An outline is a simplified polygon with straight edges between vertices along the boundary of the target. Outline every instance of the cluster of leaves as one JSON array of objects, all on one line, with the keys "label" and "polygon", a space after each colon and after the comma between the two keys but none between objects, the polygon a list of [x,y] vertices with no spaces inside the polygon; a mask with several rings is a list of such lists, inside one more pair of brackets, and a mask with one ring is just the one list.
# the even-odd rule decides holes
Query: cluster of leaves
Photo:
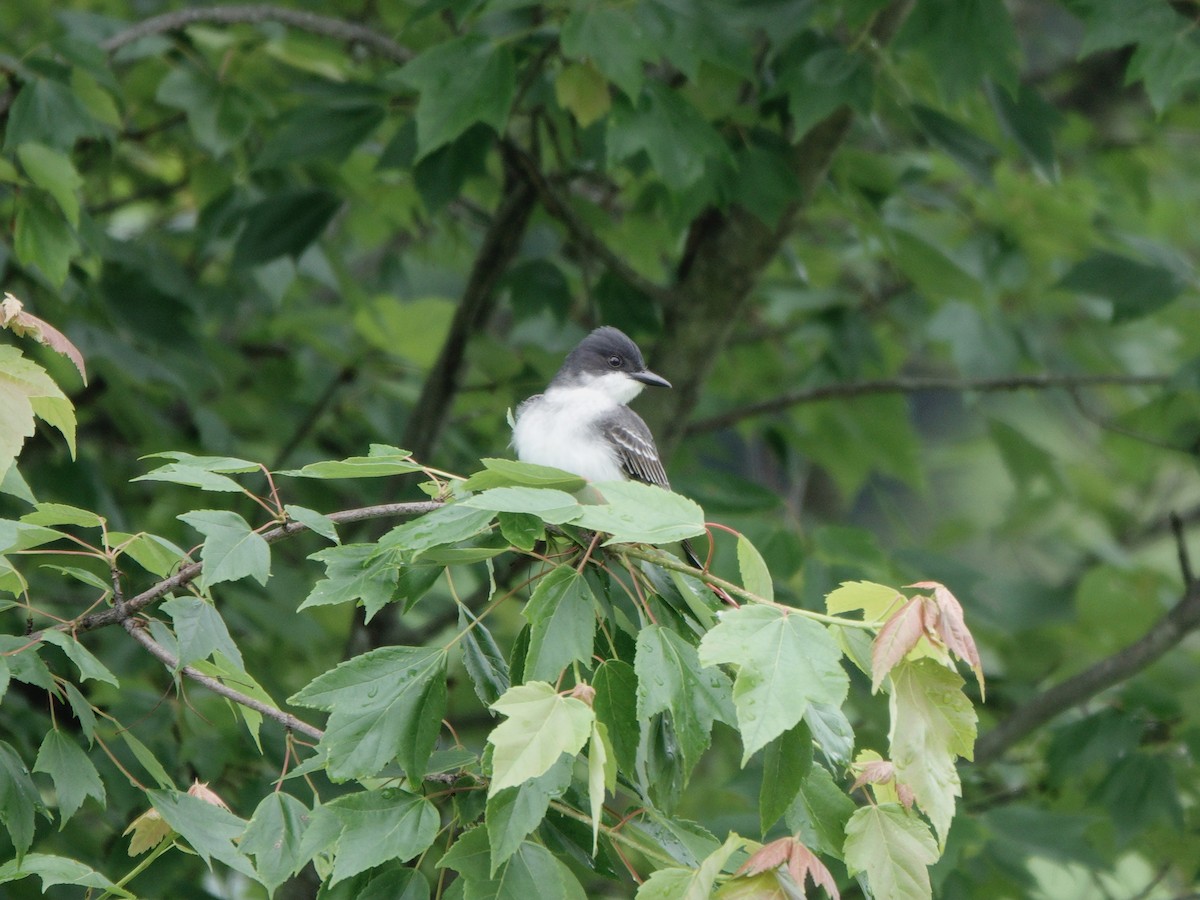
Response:
[{"label": "cluster of leaves", "polygon": [[[556,470],[496,459],[470,478],[445,481],[397,448],[375,445],[369,456],[307,465],[278,475],[325,479],[377,477],[423,471],[436,477],[424,487],[446,502],[368,543],[341,543],[334,518],[281,503],[277,493],[259,500],[276,518],[257,530],[232,510],[199,510],[179,517],[204,536],[197,559],[157,535],[115,533],[98,514],[50,502],[3,526],[6,575],[0,586],[31,612],[34,604],[12,554],[35,552],[54,558],[63,541],[112,571],[111,584],[79,565],[59,569],[93,588],[122,624],[166,651],[177,677],[201,673],[275,708],[220,615],[221,585],[271,577],[267,527],[297,523],[333,542],[314,556],[327,570],[298,609],[360,604],[369,619],[390,602],[412,608],[443,577],[451,585],[508,553],[525,554],[536,566],[517,638],[505,649],[488,628],[498,609],[515,605],[512,590],[485,591],[489,605],[476,615],[457,596],[458,626],[441,646],[387,646],[356,655],[309,681],[288,703],[330,713],[315,747],[289,739],[284,769],[247,819],[241,819],[203,785],[182,793],[164,766],[103,707],[87,700],[72,679],[51,673],[41,655],[52,644],[76,665],[79,677],[121,688],[120,681],[74,631],[99,624],[84,617],[28,635],[6,637],[0,671],[71,706],[81,732],[48,731],[31,769],[49,775],[59,820],[65,824],[89,797],[105,802],[105,783],[81,742],[112,756],[102,734],[115,727],[154,784],[143,788],[149,810],[131,825],[130,855],[151,851],[145,862],[117,881],[72,858],[30,851],[36,813],[51,813],[15,748],[2,743],[5,792],[0,814],[17,853],[0,877],[91,886],[126,896],[125,885],[179,840],[210,864],[215,859],[272,891],[312,861],[323,882],[362,895],[373,883],[414,898],[429,895],[419,862],[458,872],[464,895],[588,897],[581,882],[636,877],[639,898],[748,897],[803,891],[806,874],[837,896],[836,879],[818,855],[841,862],[845,876],[861,873],[879,898],[929,897],[928,866],[940,855],[960,791],[954,761],[972,755],[976,718],[949,653],[980,665],[956,599],[940,584],[913,600],[879,584],[849,583],[828,596],[829,611],[862,610],[863,619],[844,619],[776,602],[766,563],[749,539],[736,538],[743,585],[723,584],[744,603],[728,610],[696,579],[713,578],[645,545],[705,535],[704,515],[694,502],[656,487],[625,482],[598,486],[603,503],[580,503],[583,480]],[[719,838],[674,816],[718,721],[736,730],[742,740],[742,766],[761,765],[760,835]],[[859,753],[857,765],[875,766],[869,802],[858,808],[840,785],[851,763],[855,734],[843,710],[849,684],[845,655],[890,695],[889,772],[878,777],[879,754]],[[175,454],[143,478],[221,492],[244,492],[235,477],[261,468],[245,460]],[[479,744],[461,740],[452,722],[470,712],[448,707],[450,672],[462,667],[481,706],[502,719]],[[122,595],[121,572],[131,563],[170,584],[150,603]],[[914,604],[933,604],[950,627],[899,639]],[[782,817],[792,835],[784,868],[776,844],[745,857]],[[259,708],[236,706],[256,744],[263,718]]]}]

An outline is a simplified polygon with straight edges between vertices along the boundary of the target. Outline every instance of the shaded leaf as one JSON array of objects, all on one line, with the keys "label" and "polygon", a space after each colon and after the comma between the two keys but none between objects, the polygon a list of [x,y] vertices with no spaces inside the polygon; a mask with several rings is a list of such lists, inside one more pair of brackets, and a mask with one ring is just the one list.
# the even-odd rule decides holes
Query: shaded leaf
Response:
[{"label": "shaded leaf", "polygon": [[519,785],[498,791],[487,799],[485,819],[490,851],[489,877],[515,853],[525,838],[541,824],[552,800],[560,797],[571,783],[574,759],[571,755],[563,753],[546,772]]},{"label": "shaded leaf", "polygon": [[211,859],[216,859],[233,869],[251,878],[256,878],[255,870],[249,859],[238,851],[236,843],[246,829],[246,823],[227,810],[199,798],[176,791],[150,790],[148,795],[155,808],[166,822],[182,837],[211,868]]},{"label": "shaded leaf", "polygon": [[266,794],[258,805],[240,842],[240,851],[253,857],[259,880],[272,895],[276,888],[298,871],[305,863],[300,854],[300,842],[310,820],[310,810],[301,801],[282,791],[274,791]]},{"label": "shaded leaf", "polygon": [[101,890],[117,896],[131,898],[135,896],[122,888],[118,887],[101,873],[76,860],[51,854],[33,853],[0,865],[0,884],[16,881],[32,875],[41,878],[42,892],[55,885],[70,885]]},{"label": "shaded leaf", "polygon": [[70,738],[55,728],[48,732],[40,747],[33,771],[47,773],[54,783],[60,815],[60,824],[65,824],[81,806],[85,797],[92,796],[103,808],[106,798],[104,786],[94,765],[83,750]]},{"label": "shaded leaf", "polygon": [[251,528],[241,516],[230,511],[214,510],[200,510],[182,514],[177,517],[205,535],[206,540],[201,550],[203,569],[200,580],[205,590],[218,583],[250,577],[265,585],[270,575],[270,549],[265,540]]},{"label": "shaded leaf", "polygon": [[567,566],[560,566],[541,579],[522,612],[530,624],[530,640],[524,670],[526,680],[556,681],[565,666],[574,661],[590,663],[595,627],[594,600],[591,590],[582,574]]},{"label": "shaded leaf", "polygon": [[323,807],[334,815],[342,826],[330,884],[335,884],[344,879],[389,860],[407,861],[427,849],[436,837],[439,826],[439,818],[436,808],[425,798],[397,788],[389,788],[378,791],[364,791],[337,798]]}]

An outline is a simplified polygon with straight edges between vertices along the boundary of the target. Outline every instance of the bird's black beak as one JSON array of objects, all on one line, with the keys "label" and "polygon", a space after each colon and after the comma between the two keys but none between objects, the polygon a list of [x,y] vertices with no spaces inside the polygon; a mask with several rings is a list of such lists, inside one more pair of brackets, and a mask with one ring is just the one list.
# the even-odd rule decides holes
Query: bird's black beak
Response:
[{"label": "bird's black beak", "polygon": [[630,377],[648,386],[653,386],[670,388],[671,384],[664,378],[648,370],[630,373]]}]

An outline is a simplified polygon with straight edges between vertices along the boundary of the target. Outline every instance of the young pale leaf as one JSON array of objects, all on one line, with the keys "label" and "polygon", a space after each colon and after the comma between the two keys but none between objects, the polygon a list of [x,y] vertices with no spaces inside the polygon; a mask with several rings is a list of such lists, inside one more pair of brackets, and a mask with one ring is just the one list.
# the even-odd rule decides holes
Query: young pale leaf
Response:
[{"label": "young pale leaf", "polygon": [[826,595],[826,611],[833,615],[855,610],[863,610],[863,621],[876,622],[890,616],[897,606],[905,602],[905,597],[894,588],[871,582],[843,582],[840,587]]},{"label": "young pale leaf", "polygon": [[364,791],[337,798],[325,806],[342,825],[330,885],[392,859],[406,861],[427,849],[436,837],[439,826],[439,816],[436,808],[425,798],[397,788],[389,788],[379,791]]},{"label": "young pale leaf", "polygon": [[956,797],[961,796],[961,788],[956,766],[957,757],[972,759],[978,717],[970,701],[962,692],[963,679],[955,672],[931,660],[924,659],[900,664],[892,674],[893,689],[889,699],[891,722],[889,737],[890,755],[895,767],[898,782],[910,788],[918,803],[933,824],[940,843],[944,844],[954,812]]},{"label": "young pale leaf", "polygon": [[606,114],[611,107],[611,99],[607,82],[603,75],[590,64],[578,63],[568,65],[562,69],[555,81],[555,97],[560,107],[571,112],[582,128],[586,127]]},{"label": "young pale leaf", "polygon": [[54,783],[60,814],[60,820],[63,824],[75,814],[86,796],[93,796],[103,808],[105,801],[105,790],[97,770],[87,755],[72,739],[56,729],[48,732],[40,747],[33,771],[47,773]]},{"label": "young pale leaf", "polygon": [[605,482],[596,486],[606,502],[600,505],[582,506],[580,515],[571,523],[587,528],[609,534],[604,546],[620,543],[668,543],[705,533],[704,514],[700,506],[689,499],[657,486],[631,481],[621,482]]},{"label": "young pale leaf", "polygon": [[606,790],[610,792],[615,791],[617,770],[616,760],[603,723],[596,720],[593,724],[588,751],[588,787],[590,812],[592,817],[592,856],[596,856],[603,804]]},{"label": "young pale leaf", "polygon": [[53,630],[42,631],[42,641],[58,646],[77,667],[81,678],[102,681],[119,688],[119,681],[108,668],[78,640],[64,632]]},{"label": "young pale leaf", "polygon": [[639,888],[636,894],[636,900],[688,900],[712,897],[716,878],[732,855],[747,843],[746,839],[731,833],[723,845],[706,857],[696,869],[667,868],[656,871]]},{"label": "young pale leaf", "polygon": [[[11,675],[11,671],[7,661],[4,657],[0,656],[0,702],[2,702],[10,681]],[[89,741],[92,735],[88,735]]]},{"label": "young pale leaf", "polygon": [[739,533],[737,543],[737,557],[744,587],[747,591],[769,601],[774,601],[773,582],[768,567],[756,547],[743,535]]},{"label": "young pale leaf", "polygon": [[660,626],[653,625],[639,632],[635,660],[637,683],[637,717],[644,722],[657,713],[669,712],[677,737],[685,771],[689,773],[709,744],[712,725],[716,719],[733,725],[735,717],[731,702],[732,686],[728,678],[717,669],[703,669],[695,649],[678,635]]},{"label": "young pale leaf", "polygon": [[524,671],[525,679],[539,681],[556,681],[563,668],[573,661],[589,662],[592,654],[595,628],[594,597],[582,574],[567,566],[559,566],[541,580],[522,612],[531,625],[530,640]]},{"label": "young pale leaf", "polygon": [[162,609],[172,618],[179,647],[180,666],[186,665],[219,652],[236,665],[239,670],[244,668],[243,659],[224,622],[214,605],[198,597],[188,596],[173,599],[162,604]]},{"label": "young pale leaf", "polygon": [[507,486],[523,486],[572,492],[582,489],[588,483],[582,477],[551,467],[500,458],[482,458],[481,462],[485,468],[469,477],[462,486],[468,490],[480,491]]},{"label": "young pale leaf", "polygon": [[931,900],[932,891],[927,867],[938,859],[937,845],[925,824],[915,815],[897,804],[866,805],[857,809],[846,824],[845,857],[848,872],[852,875],[865,871],[873,895],[880,900]]},{"label": "young pale leaf", "polygon": [[562,754],[547,772],[518,786],[504,789],[487,799],[485,817],[490,853],[489,877],[494,876],[497,869],[509,859],[529,834],[541,824],[551,801],[561,796],[571,783],[574,760],[570,754]]},{"label": "young pale leaf", "polygon": [[468,614],[464,607],[460,607],[458,624],[462,635],[463,661],[477,696],[484,704],[489,706],[508,690],[511,684],[509,669],[502,653],[491,634],[479,620],[468,621]]},{"label": "young pale leaf", "polygon": [[16,881],[31,876],[38,876],[41,880],[43,894],[53,885],[69,885],[95,889],[117,896],[131,898],[135,896],[107,879],[103,874],[76,860],[56,855],[32,853],[7,862],[0,866],[0,884]]},{"label": "young pale leaf", "polygon": [[464,896],[481,900],[528,900],[532,898],[554,898],[558,900],[586,900],[586,895],[571,870],[543,846],[525,841],[493,875],[490,871],[487,828],[476,828],[463,834],[437,864],[439,868],[452,868],[459,872],[465,885]]},{"label": "young pale leaf", "polygon": [[813,752],[811,732],[805,723],[801,722],[767,744],[764,753],[759,805],[761,828],[763,835],[786,812],[799,793],[812,766]]},{"label": "young pale leaf", "polygon": [[580,505],[573,496],[561,490],[542,488],[520,487],[497,487],[488,489],[463,501],[465,505],[494,512],[524,513],[533,514],[546,523],[559,524],[573,520],[580,513]]},{"label": "young pale leaf", "polygon": [[703,665],[733,664],[738,670],[733,689],[733,697],[744,748],[742,765],[755,751],[802,720],[809,702],[822,702],[840,706],[848,692],[848,678],[840,663],[842,653],[824,626],[802,616],[773,607],[757,605],[743,607],[725,614],[720,623],[700,640],[699,657]]},{"label": "young pale leaf", "polygon": [[321,746],[329,752],[328,773],[336,780],[370,777],[392,760],[397,758],[410,778],[422,776],[446,709],[446,652],[438,648],[384,647],[354,658],[317,677],[288,702],[331,711]]},{"label": "young pale leaf", "polygon": [[203,569],[201,577],[202,586],[205,590],[218,583],[250,577],[265,585],[270,573],[270,546],[258,533],[254,532],[242,517],[230,511],[214,510],[199,510],[177,516],[207,537],[200,552]]},{"label": "young pale leaf", "polygon": [[32,781],[28,770],[18,754],[7,742],[0,741],[0,818],[15,849],[18,866],[32,842],[34,831],[34,812],[45,813],[45,808],[37,788]]},{"label": "young pale leaf", "polygon": [[510,688],[491,708],[508,717],[489,734],[487,741],[493,745],[493,776],[488,793],[489,797],[506,787],[516,786],[547,771],[563,753],[577,755],[587,741],[595,717],[592,709],[576,698],[560,696],[550,684],[537,681]]},{"label": "young pale leaf", "polygon": [[301,801],[282,791],[274,791],[266,794],[254,812],[240,843],[240,851],[253,857],[259,880],[271,894],[285,881],[297,872],[305,863],[300,854],[301,840],[311,818],[310,810]]},{"label": "young pale leaf", "polygon": [[211,859],[216,859],[233,869],[251,878],[256,878],[255,870],[249,859],[238,850],[236,843],[245,831],[246,823],[228,810],[194,796],[176,791],[150,790],[148,795],[154,807],[174,831],[178,832],[205,862],[211,867]]}]

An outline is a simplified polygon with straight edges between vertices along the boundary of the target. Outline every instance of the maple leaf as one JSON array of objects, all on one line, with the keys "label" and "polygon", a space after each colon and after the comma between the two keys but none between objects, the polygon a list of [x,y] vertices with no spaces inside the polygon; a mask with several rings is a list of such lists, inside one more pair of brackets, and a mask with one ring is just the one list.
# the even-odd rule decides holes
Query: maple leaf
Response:
[{"label": "maple leaf", "polygon": [[128,856],[137,856],[157,846],[164,840],[173,833],[173,829],[163,819],[156,809],[150,808],[134,820],[123,834],[127,835],[133,833],[128,850]]},{"label": "maple leaf", "polygon": [[924,597],[917,597],[909,600],[888,619],[877,635],[872,648],[872,693],[876,692],[889,672],[917,643],[925,633]]},{"label": "maple leaf", "polygon": [[933,591],[933,599],[937,612],[933,622],[937,634],[948,649],[971,667],[980,685],[981,697],[985,694],[984,676],[980,656],[972,635],[966,625],[961,604],[948,588],[938,582],[926,581],[908,585],[911,587]]},{"label": "maple leaf", "polygon": [[893,763],[887,760],[878,759],[866,762],[853,764],[851,768],[858,771],[858,775],[850,790],[851,794],[867,784],[882,784],[892,782],[895,777],[895,771]]},{"label": "maple leaf", "polygon": [[12,293],[6,293],[0,304],[0,327],[7,327],[19,336],[28,336],[58,352],[68,357],[78,370],[85,385],[87,380],[83,356],[75,345],[61,332],[43,320],[25,311],[21,302]]},{"label": "maple leaf", "polygon": [[752,854],[735,874],[751,876],[763,873],[784,865],[803,896],[806,878],[810,878],[815,886],[823,888],[833,900],[840,900],[840,894],[830,871],[805,845],[794,837],[788,836],[768,843]]}]

